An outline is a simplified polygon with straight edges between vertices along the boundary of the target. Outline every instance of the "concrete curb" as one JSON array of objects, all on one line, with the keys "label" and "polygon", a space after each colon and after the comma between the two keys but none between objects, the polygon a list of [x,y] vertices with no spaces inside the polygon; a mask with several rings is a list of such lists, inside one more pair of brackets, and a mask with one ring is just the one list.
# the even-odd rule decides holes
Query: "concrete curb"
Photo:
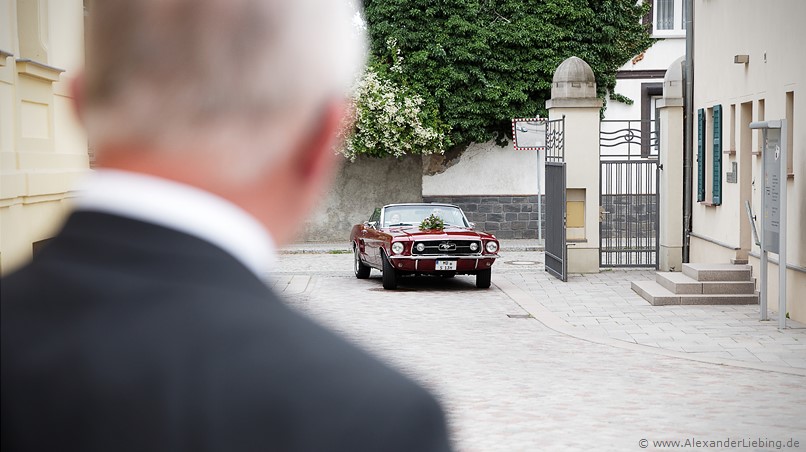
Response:
[{"label": "concrete curb", "polygon": [[553,331],[582,340],[603,345],[648,353],[709,364],[736,367],[802,376],[806,377],[806,369],[795,368],[767,365],[726,359],[692,356],[684,352],[664,349],[641,344],[628,342],[600,335],[583,332],[555,315],[527,292],[508,281],[497,281],[492,284],[497,287],[506,295],[538,321]]},{"label": "concrete curb", "polygon": [[280,254],[344,254],[352,252],[352,249],[349,243],[303,243],[299,244],[291,245],[276,250]]}]

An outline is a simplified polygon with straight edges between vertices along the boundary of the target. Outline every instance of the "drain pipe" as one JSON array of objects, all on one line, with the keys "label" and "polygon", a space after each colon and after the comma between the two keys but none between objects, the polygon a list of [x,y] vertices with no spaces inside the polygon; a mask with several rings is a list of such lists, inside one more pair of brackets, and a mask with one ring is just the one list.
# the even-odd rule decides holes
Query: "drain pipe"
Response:
[{"label": "drain pipe", "polygon": [[686,4],[686,49],[684,65],[684,148],[683,177],[684,181],[683,194],[683,229],[684,233],[683,240],[682,259],[683,263],[690,263],[690,234],[692,230],[693,194],[693,128],[694,118],[693,111],[694,67],[694,0],[684,0]]}]

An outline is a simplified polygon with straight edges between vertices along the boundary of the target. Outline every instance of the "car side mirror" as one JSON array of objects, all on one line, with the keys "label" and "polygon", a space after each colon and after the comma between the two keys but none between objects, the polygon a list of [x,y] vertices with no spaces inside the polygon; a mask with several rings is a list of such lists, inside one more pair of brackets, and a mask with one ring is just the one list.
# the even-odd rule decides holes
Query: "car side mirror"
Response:
[{"label": "car side mirror", "polygon": [[475,230],[476,228],[476,224],[473,222],[469,222],[469,226],[471,230],[472,229]]},{"label": "car side mirror", "polygon": [[369,222],[365,222],[365,225],[370,228],[375,229],[377,228],[377,222],[375,221],[371,222],[367,221]]}]

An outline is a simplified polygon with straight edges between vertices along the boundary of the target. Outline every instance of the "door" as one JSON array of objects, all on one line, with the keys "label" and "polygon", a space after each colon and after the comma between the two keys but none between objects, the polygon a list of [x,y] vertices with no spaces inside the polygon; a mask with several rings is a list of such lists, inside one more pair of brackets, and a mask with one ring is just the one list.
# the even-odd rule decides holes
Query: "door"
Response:
[{"label": "door", "polygon": [[546,162],[545,170],[546,174],[545,185],[546,220],[545,243],[545,267],[548,272],[562,281],[567,281],[567,254],[566,231],[566,164],[562,162]]}]

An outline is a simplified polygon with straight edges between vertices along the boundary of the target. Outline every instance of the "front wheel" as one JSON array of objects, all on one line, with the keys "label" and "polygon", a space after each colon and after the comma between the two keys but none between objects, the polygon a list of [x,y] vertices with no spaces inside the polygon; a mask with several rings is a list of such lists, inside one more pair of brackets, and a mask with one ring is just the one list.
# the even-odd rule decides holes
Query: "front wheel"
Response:
[{"label": "front wheel", "polygon": [[485,270],[481,270],[477,272],[476,277],[476,287],[480,289],[486,289],[490,287],[491,283],[491,269],[487,269]]},{"label": "front wheel", "polygon": [[371,268],[363,263],[360,257],[358,246],[354,246],[354,270],[356,278],[361,279],[365,279],[369,277],[371,270]]},{"label": "front wheel", "polygon": [[382,255],[383,264],[382,277],[383,284],[383,288],[387,290],[393,290],[397,288],[398,275],[397,272],[390,261],[386,256]]}]

